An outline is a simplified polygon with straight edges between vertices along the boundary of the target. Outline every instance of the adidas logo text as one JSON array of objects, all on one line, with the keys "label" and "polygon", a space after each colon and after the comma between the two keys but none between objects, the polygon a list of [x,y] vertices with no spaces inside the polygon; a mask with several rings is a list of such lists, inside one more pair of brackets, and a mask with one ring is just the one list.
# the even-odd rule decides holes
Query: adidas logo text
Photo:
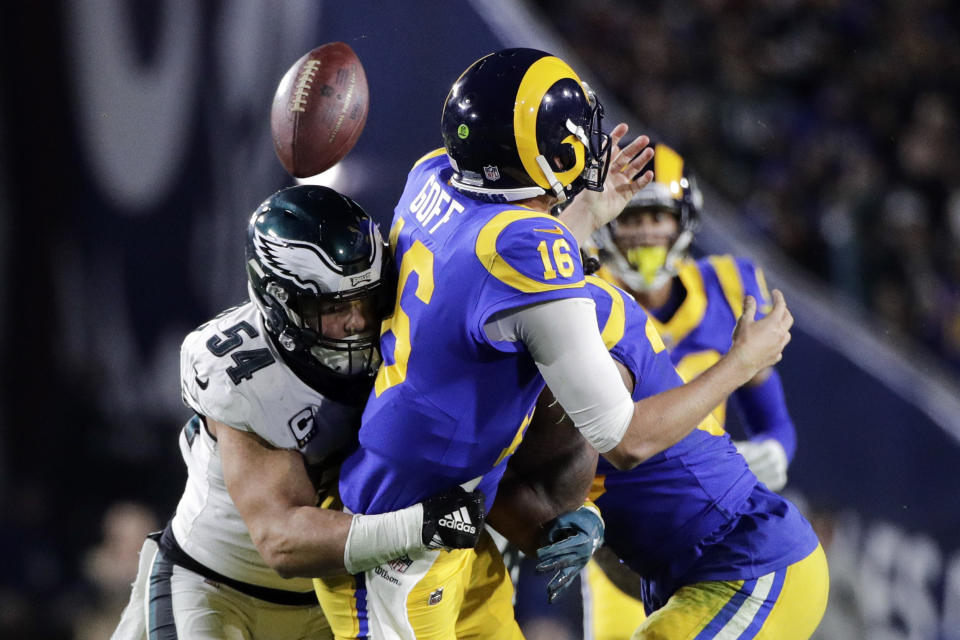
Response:
[{"label": "adidas logo text", "polygon": [[476,533],[476,527],[467,523],[454,521],[450,518],[444,517],[439,520],[439,525],[459,531],[465,531],[469,533]]},{"label": "adidas logo text", "polygon": [[471,518],[465,508],[461,507],[458,511],[455,511],[439,519],[438,524],[444,527],[458,531],[466,532],[470,534],[476,533],[477,529],[471,522]]}]

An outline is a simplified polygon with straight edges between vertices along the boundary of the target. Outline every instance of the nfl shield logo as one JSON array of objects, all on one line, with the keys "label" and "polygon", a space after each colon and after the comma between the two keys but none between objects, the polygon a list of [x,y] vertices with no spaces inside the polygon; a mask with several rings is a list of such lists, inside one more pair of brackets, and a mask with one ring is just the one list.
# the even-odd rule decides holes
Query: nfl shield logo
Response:
[{"label": "nfl shield logo", "polygon": [[483,168],[485,177],[491,181],[495,181],[500,179],[500,174],[497,166],[486,166]]},{"label": "nfl shield logo", "polygon": [[440,603],[442,599],[443,593],[443,587],[441,587],[436,590],[430,594],[428,601],[428,606],[436,605]]}]

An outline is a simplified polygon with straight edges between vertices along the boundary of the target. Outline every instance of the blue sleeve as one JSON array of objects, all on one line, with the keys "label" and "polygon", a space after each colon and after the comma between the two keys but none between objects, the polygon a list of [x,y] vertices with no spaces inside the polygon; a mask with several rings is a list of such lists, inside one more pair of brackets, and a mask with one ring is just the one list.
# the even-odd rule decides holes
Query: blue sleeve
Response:
[{"label": "blue sleeve", "polygon": [[612,356],[631,371],[634,378],[634,387],[631,394],[633,400],[637,401],[683,384],[663,343],[648,315],[634,299],[615,287],[589,276],[587,282],[596,303],[601,335]]},{"label": "blue sleeve", "polygon": [[735,392],[734,397],[742,415],[746,434],[750,440],[756,441],[774,438],[782,445],[786,453],[788,461],[792,460],[796,451],[797,441],[795,427],[791,419],[787,408],[781,379],[775,368],[769,377],[760,385],[752,386],[743,386]]}]

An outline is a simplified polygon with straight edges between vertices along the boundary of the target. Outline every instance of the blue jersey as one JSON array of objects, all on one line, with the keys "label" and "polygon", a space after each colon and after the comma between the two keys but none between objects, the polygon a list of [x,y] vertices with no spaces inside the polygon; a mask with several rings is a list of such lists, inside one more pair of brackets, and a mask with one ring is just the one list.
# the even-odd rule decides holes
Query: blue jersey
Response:
[{"label": "blue jersey", "polygon": [[[658,609],[680,585],[705,580],[750,579],[804,558],[818,545],[815,533],[794,505],[759,484],[728,436],[710,415],[699,427],[678,443],[628,471],[619,471],[601,458],[591,496],[606,519],[606,541],[622,560],[644,577],[645,603],[650,609]],[[633,399],[637,401],[683,384],[656,329],[654,320],[628,294],[599,279],[588,277],[588,287],[597,305],[598,322],[612,356],[625,365],[634,375]]]},{"label": "blue jersey", "polygon": [[445,488],[481,477],[480,486],[490,508],[508,458],[519,445],[544,381],[522,343],[489,341],[483,326],[496,313],[529,304],[570,297],[587,297],[578,245],[568,229],[554,217],[518,205],[481,203],[465,197],[447,184],[452,171],[447,156],[440,150],[424,157],[412,170],[396,209],[390,237],[399,274],[397,301],[393,315],[383,323],[381,344],[384,361],[363,415],[358,450],[343,463],[340,479],[341,498],[353,512],[378,513],[409,506]]},{"label": "blue jersey", "polygon": [[[757,320],[770,312],[771,300],[762,271],[749,260],[726,255],[708,257],[697,261],[685,260],[679,268],[677,277],[685,290],[685,298],[667,319],[651,315],[651,320],[665,343],[675,366],[683,379],[688,382],[716,363],[731,347],[732,333],[742,312],[744,295],[752,295],[757,301]],[[726,417],[726,402],[714,409],[713,416],[723,427]],[[611,282],[617,283],[616,277],[604,268],[596,274]]]}]

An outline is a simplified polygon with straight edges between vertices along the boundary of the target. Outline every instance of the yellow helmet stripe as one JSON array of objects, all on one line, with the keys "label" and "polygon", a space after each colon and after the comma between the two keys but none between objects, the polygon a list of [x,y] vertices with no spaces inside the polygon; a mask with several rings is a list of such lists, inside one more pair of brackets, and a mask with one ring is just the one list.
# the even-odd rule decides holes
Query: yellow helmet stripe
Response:
[{"label": "yellow helmet stripe", "polygon": [[[536,157],[541,153],[538,146],[536,133],[537,117],[540,106],[547,91],[559,80],[565,78],[573,79],[582,87],[582,82],[570,66],[555,56],[545,56],[532,64],[524,76],[518,89],[514,110],[514,132],[517,148],[522,165],[537,185],[549,191],[550,186],[536,162]],[[572,135],[564,139],[564,143],[570,144],[574,147],[576,158],[574,167],[564,172],[555,174],[559,181],[565,186],[571,183],[583,171],[585,164],[585,155],[583,145]]]},{"label": "yellow helmet stripe", "polygon": [[654,164],[654,172],[656,181],[668,187],[672,198],[679,200],[683,195],[683,190],[680,184],[683,174],[684,159],[673,149],[665,145],[657,145],[655,149]]}]

